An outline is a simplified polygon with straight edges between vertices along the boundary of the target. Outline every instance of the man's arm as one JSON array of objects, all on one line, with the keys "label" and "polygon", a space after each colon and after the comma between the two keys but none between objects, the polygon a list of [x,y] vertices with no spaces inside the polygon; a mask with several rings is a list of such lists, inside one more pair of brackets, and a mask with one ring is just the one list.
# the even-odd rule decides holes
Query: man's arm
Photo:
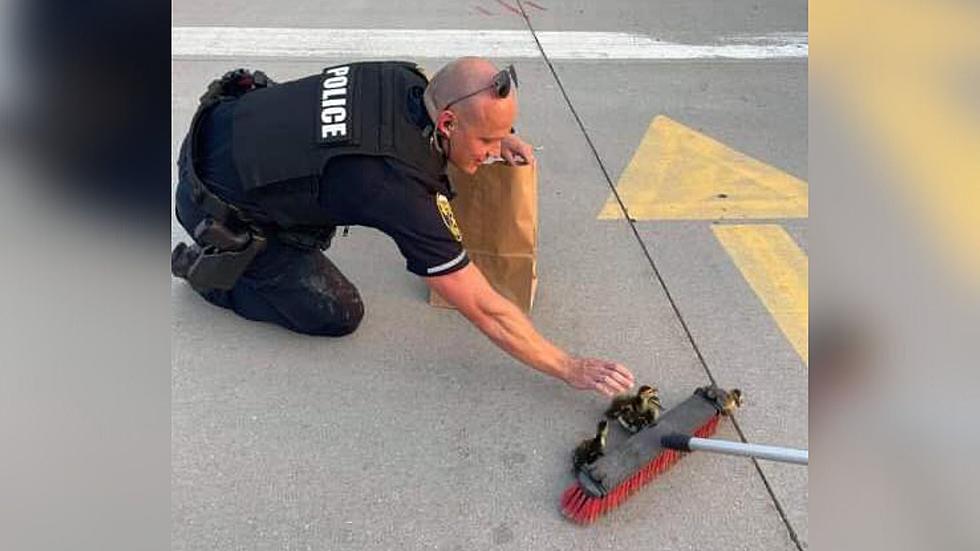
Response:
[{"label": "man's arm", "polygon": [[582,358],[569,355],[539,334],[525,314],[508,300],[497,293],[474,264],[470,264],[458,271],[442,276],[426,278],[429,287],[437,292],[501,348],[520,361],[542,372],[562,380],[575,388],[594,390],[608,396],[627,391],[633,384],[633,375],[623,366],[613,362],[592,358]]}]

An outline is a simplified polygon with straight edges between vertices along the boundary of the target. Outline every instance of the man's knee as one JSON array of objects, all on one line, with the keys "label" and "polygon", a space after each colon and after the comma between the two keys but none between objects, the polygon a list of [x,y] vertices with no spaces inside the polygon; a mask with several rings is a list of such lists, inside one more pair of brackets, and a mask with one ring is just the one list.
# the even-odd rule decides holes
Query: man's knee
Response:
[{"label": "man's knee", "polygon": [[328,315],[322,317],[305,327],[296,329],[301,332],[313,335],[338,337],[353,333],[359,327],[365,312],[363,303],[355,289],[354,296],[346,297],[341,301],[334,301],[327,310]]},{"label": "man's knee", "polygon": [[355,301],[349,304],[346,319],[347,321],[342,325],[341,330],[344,335],[352,333],[358,328],[364,316],[365,311],[363,303],[358,295]]},{"label": "man's knee", "polygon": [[358,290],[325,255],[317,253],[305,258],[302,264],[303,272],[298,279],[298,286],[302,291],[293,297],[300,300],[294,302],[294,319],[297,323],[299,332],[317,335],[342,336],[354,332],[360,324],[364,315],[364,306]]}]

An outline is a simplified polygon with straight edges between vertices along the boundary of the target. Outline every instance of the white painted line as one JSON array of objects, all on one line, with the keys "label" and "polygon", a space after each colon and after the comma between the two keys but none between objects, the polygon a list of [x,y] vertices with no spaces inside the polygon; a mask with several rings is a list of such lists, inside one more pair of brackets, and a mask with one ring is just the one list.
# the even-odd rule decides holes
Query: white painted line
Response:
[{"label": "white painted line", "polygon": [[[436,29],[321,29],[219,27],[172,27],[172,57],[297,58],[452,58],[469,55],[476,55],[494,58],[533,58],[541,55],[530,32],[510,30]],[[809,55],[807,33],[776,33],[771,35],[721,37],[716,44],[684,44],[662,41],[644,35],[613,32],[544,31],[536,34],[549,58],[557,60],[594,60],[611,59],[634,60],[758,59],[805,58]]]}]

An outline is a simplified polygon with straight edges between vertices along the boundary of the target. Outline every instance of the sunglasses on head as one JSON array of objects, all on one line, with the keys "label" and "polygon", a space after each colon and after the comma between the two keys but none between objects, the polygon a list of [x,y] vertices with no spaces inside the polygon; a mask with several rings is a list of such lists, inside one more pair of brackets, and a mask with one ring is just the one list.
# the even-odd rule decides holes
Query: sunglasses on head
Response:
[{"label": "sunglasses on head", "polygon": [[513,65],[508,65],[505,69],[497,73],[493,78],[490,84],[480,89],[449,102],[441,110],[449,109],[452,105],[481,93],[487,90],[493,90],[498,98],[505,98],[510,94],[511,86],[518,87],[518,79]]}]

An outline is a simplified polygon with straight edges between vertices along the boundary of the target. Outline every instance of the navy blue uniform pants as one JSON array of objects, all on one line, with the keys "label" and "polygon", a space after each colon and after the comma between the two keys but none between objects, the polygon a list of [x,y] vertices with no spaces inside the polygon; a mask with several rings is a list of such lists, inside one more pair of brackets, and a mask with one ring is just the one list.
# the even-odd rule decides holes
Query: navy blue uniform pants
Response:
[{"label": "navy blue uniform pants", "polygon": [[[199,293],[210,303],[229,309],[250,320],[270,322],[300,333],[315,335],[342,336],[353,332],[358,326],[364,314],[364,307],[357,289],[321,251],[301,249],[283,243],[272,237],[264,251],[260,253],[231,290],[210,290]],[[177,219],[191,236],[196,226],[206,215],[192,199],[190,183],[185,172],[190,163],[182,163],[175,199]],[[208,179],[225,183],[239,181],[231,162],[221,162],[207,168]]]}]

